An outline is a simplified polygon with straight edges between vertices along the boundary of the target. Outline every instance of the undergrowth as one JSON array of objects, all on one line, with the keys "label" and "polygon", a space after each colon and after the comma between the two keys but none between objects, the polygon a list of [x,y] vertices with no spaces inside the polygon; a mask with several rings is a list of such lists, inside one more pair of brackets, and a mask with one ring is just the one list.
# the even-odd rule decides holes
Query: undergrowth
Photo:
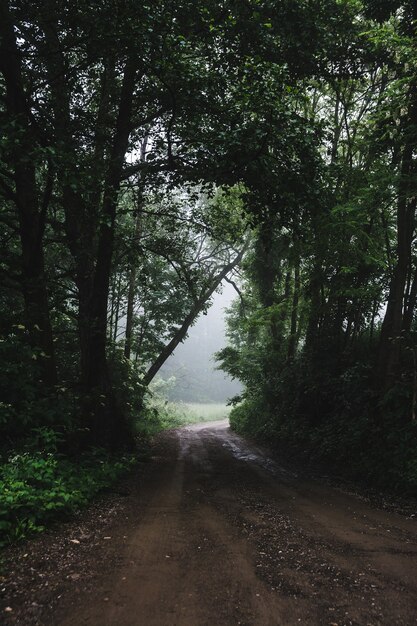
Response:
[{"label": "undergrowth", "polygon": [[[237,432],[276,445],[279,450],[283,446],[302,460],[320,464],[332,473],[380,488],[412,495],[417,494],[417,425],[412,422],[397,423],[390,415],[380,413],[375,415],[375,408],[372,402],[364,402],[358,407],[339,404],[339,413],[335,408],[330,414],[326,414],[322,405],[321,419],[313,420],[310,412],[301,406],[300,393],[292,404],[281,401],[274,404],[265,400],[264,394],[251,394],[232,409],[230,416],[231,427]],[[333,386],[333,394],[338,391]]]},{"label": "undergrowth", "polygon": [[29,449],[9,454],[0,459],[0,546],[4,546],[41,531],[53,521],[64,519],[83,507],[100,491],[114,482],[135,463],[133,455],[110,456],[104,449],[96,448],[73,459],[60,454],[55,447],[57,436],[50,428],[42,432],[48,444],[37,450]]},{"label": "undergrowth", "polygon": [[[31,428],[26,439],[18,448],[4,449],[0,457],[0,548],[40,532],[53,522],[67,518],[88,504],[96,494],[116,481],[134,464],[137,454],[112,454],[103,448],[96,447],[74,457],[62,453],[64,442],[59,432],[49,427]],[[227,415],[227,408],[219,405],[190,405],[167,402],[162,394],[167,383],[157,381],[145,398],[142,409],[133,423],[136,436],[142,446],[160,431],[193,423],[218,419]]]}]

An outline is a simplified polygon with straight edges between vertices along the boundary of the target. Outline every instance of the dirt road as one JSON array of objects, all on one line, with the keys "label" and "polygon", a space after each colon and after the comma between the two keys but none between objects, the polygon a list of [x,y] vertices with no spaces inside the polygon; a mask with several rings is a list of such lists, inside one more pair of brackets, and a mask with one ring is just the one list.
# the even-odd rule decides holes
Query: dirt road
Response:
[{"label": "dirt road", "polygon": [[[319,482],[306,482],[262,454],[228,429],[226,422],[217,422],[162,434],[129,505],[119,507],[107,528],[99,529],[94,551],[87,553],[90,560],[99,553],[100,564],[86,586],[82,585],[82,572],[66,578],[59,600],[49,597],[49,608],[31,617],[22,610],[8,616],[10,623],[73,626],[200,626],[252,625],[267,626],[308,624],[315,625],[417,625],[417,530],[414,518],[372,508],[364,499]],[[46,590],[42,596],[46,607],[48,596]]]}]

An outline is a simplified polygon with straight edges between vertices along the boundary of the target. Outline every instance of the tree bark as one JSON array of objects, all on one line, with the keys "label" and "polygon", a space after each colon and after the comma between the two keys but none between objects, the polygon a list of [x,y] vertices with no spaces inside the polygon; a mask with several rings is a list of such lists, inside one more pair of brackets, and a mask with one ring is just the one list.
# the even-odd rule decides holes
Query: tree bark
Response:
[{"label": "tree bark", "polygon": [[[118,113],[112,148],[108,164],[100,215],[101,221],[98,236],[98,248],[90,300],[88,333],[83,351],[84,352],[83,373],[86,389],[93,403],[92,409],[91,430],[93,442],[103,442],[114,447],[119,446],[129,438],[128,430],[113,392],[106,354],[107,342],[107,324],[109,291],[114,242],[115,222],[121,175],[129,139],[136,71],[131,61],[128,61],[125,67],[119,102]],[[98,396],[102,400],[97,402]]]},{"label": "tree bark", "polygon": [[124,351],[124,355],[126,359],[130,359],[131,355],[133,332],[134,304],[134,300],[136,288],[137,269],[133,265],[130,270],[129,281],[129,285],[127,302],[126,321],[125,340]]},{"label": "tree bark", "polygon": [[111,337],[114,343],[116,343],[118,334],[119,321],[120,313],[120,309],[122,297],[122,291],[121,286],[122,276],[120,273],[116,281],[117,285],[116,290],[114,294],[115,302],[114,318],[113,329],[112,333],[110,333],[110,337]]},{"label": "tree bark", "polygon": [[[24,89],[20,56],[14,32],[13,24],[7,2],[3,0],[0,3],[0,70],[4,77],[6,88],[6,106],[10,121],[14,120],[15,124],[10,131],[14,133],[16,128],[20,129],[19,136],[12,139],[13,147],[10,156],[15,188],[10,197],[17,207],[21,248],[21,281],[25,307],[25,322],[32,347],[35,351],[40,368],[41,381],[48,385],[54,385],[57,381],[57,375],[45,272],[43,242],[46,214],[50,193],[45,189],[43,201],[41,201],[37,182],[36,163],[36,148],[40,144],[28,117],[29,106]],[[45,185],[52,185],[52,177]],[[49,172],[48,178],[53,175]]]},{"label": "tree bark", "polygon": [[[134,303],[136,287],[137,271],[137,263],[133,262],[131,265],[129,275],[129,285],[127,302],[126,323],[125,337],[124,354],[125,358],[130,359],[132,346],[133,333]],[[141,213],[143,197],[143,181],[139,181],[139,186],[137,199],[136,214],[134,233],[134,247],[138,246],[141,232]],[[148,138],[146,135],[141,145],[141,150],[140,161],[143,162],[145,161],[146,150]]]},{"label": "tree bark", "polygon": [[[384,389],[388,389],[394,384],[398,371],[401,349],[401,333],[403,326],[404,299],[406,283],[411,261],[411,249],[415,223],[416,198],[410,189],[410,181],[415,169],[413,156],[414,142],[409,138],[404,147],[401,165],[397,207],[397,233],[396,260],[390,284],[387,306],[381,330],[377,371],[380,385]],[[414,84],[411,89],[410,123],[417,127],[417,88]]]},{"label": "tree bark", "polygon": [[292,303],[291,320],[290,331],[287,355],[288,360],[292,360],[294,358],[297,347],[297,343],[298,311],[299,300],[300,284],[300,264],[298,259],[294,269],[294,277],[293,296]]},{"label": "tree bark", "polygon": [[[75,262],[75,279],[78,289],[81,386],[86,399],[85,411],[90,422],[93,441],[115,444],[124,427],[116,423],[120,417],[113,394],[106,356],[108,303],[116,212],[121,175],[130,134],[133,96],[136,79],[136,69],[131,59],[126,62],[121,87],[119,87],[115,69],[115,60],[113,50],[103,61],[104,66],[101,83],[101,96],[95,125],[94,158],[82,161],[84,146],[78,146],[71,129],[69,87],[67,79],[65,62],[57,35],[58,23],[56,3],[52,1],[45,4],[44,27],[48,48],[46,58],[54,111],[55,132],[62,151],[59,155],[60,179],[62,185],[65,216],[65,227],[68,245]],[[116,118],[109,112],[116,108]],[[108,140],[113,126],[113,138]],[[74,179],[78,184],[74,190]]]},{"label": "tree bark", "polygon": [[113,254],[115,221],[121,175],[129,139],[136,70],[132,63],[128,61],[125,67],[112,153],[109,161],[103,200],[101,222],[95,271],[94,275],[90,317],[91,329],[89,340],[90,360],[87,378],[90,388],[99,387],[108,388],[108,377],[106,353],[107,331],[107,316],[111,266]]},{"label": "tree bark", "polygon": [[414,274],[412,280],[405,307],[404,306],[403,324],[402,329],[405,334],[410,333],[414,316],[416,306],[417,302],[417,266],[414,270]]}]

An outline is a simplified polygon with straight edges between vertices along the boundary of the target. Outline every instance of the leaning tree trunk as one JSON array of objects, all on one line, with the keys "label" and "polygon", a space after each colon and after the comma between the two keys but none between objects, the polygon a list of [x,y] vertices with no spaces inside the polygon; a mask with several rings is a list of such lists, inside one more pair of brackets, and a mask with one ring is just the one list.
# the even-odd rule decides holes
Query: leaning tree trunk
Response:
[{"label": "leaning tree trunk", "polygon": [[219,273],[212,278],[209,285],[195,302],[193,306],[171,339],[162,349],[160,353],[151,365],[142,380],[143,385],[148,386],[165,362],[178,346],[186,337],[189,329],[197,318],[210,298],[228,274],[230,274],[233,270],[241,261],[247,249],[248,243],[246,243],[231,262],[225,266]]}]

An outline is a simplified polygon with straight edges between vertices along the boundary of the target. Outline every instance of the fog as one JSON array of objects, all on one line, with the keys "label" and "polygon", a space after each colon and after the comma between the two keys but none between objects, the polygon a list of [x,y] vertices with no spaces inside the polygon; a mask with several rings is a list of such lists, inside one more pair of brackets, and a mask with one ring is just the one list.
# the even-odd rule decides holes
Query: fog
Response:
[{"label": "fog", "polygon": [[222,292],[214,295],[212,305],[206,315],[201,315],[194,326],[190,330],[188,338],[181,344],[177,348],[161,369],[160,376],[165,379],[175,377],[176,382],[174,387],[168,391],[169,400],[180,400],[186,402],[225,402],[230,398],[240,393],[241,389],[239,382],[233,381],[221,371],[215,369],[216,365],[213,357],[214,353],[227,345],[227,340],[225,334],[225,310],[236,297],[236,292],[230,284],[224,282]]}]

